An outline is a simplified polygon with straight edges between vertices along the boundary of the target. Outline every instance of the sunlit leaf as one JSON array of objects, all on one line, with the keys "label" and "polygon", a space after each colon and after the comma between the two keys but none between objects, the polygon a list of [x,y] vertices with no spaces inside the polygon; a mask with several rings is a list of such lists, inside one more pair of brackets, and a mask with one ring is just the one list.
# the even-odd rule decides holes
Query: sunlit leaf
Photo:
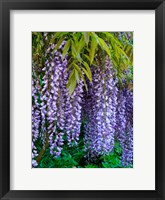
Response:
[{"label": "sunlit leaf", "polygon": [[88,46],[89,40],[89,33],[88,32],[84,32],[84,39],[87,46]]},{"label": "sunlit leaf", "polygon": [[89,53],[90,59],[90,63],[91,65],[94,59],[95,53],[97,47],[97,43],[95,38],[93,37],[92,36],[91,45],[90,52]]},{"label": "sunlit leaf", "polygon": [[83,55],[90,63],[90,57],[88,55],[84,54]]},{"label": "sunlit leaf", "polygon": [[119,38],[116,38],[113,34],[108,32],[104,32],[104,34],[112,40],[119,46],[122,48],[123,47],[121,43],[118,39]]},{"label": "sunlit leaf", "polygon": [[99,37],[98,39],[100,47],[104,50],[106,51],[106,52],[110,57],[110,49],[109,48],[103,39]]},{"label": "sunlit leaf", "polygon": [[92,74],[89,66],[87,62],[84,61],[83,63],[86,69],[92,83]]},{"label": "sunlit leaf", "polygon": [[99,43],[98,38],[99,38],[97,34],[94,32],[90,32],[91,37],[95,39],[97,43]]},{"label": "sunlit leaf", "polygon": [[50,44],[52,44],[54,42],[56,42],[54,41],[63,35],[63,34],[67,34],[67,32],[56,32],[53,36],[51,40],[50,39]]},{"label": "sunlit leaf", "polygon": [[74,68],[70,73],[68,83],[71,81],[72,81],[73,78],[74,80],[74,72],[75,74]]},{"label": "sunlit leaf", "polygon": [[67,86],[69,93],[70,96],[74,91],[76,87],[76,83],[75,70],[73,69],[70,74]]},{"label": "sunlit leaf", "polygon": [[82,74],[82,72],[79,66],[75,63],[73,63],[74,66],[77,71],[81,74]]},{"label": "sunlit leaf", "polygon": [[76,58],[76,53],[77,55],[76,48],[74,41],[72,39],[71,44],[71,49],[73,57]]},{"label": "sunlit leaf", "polygon": [[77,32],[73,32],[73,34],[72,34],[75,44],[79,43],[78,42],[78,37]]},{"label": "sunlit leaf", "polygon": [[82,67],[82,69],[90,81],[91,82],[92,82],[92,78],[91,77],[88,73],[86,69]]},{"label": "sunlit leaf", "polygon": [[70,65],[69,65],[65,71],[65,74],[67,72],[73,67],[74,61],[72,61]]},{"label": "sunlit leaf", "polygon": [[124,56],[125,58],[125,60],[124,60],[126,64],[131,65],[132,67],[132,62],[131,61],[127,55],[124,50],[119,47],[116,47],[120,54]]},{"label": "sunlit leaf", "polygon": [[64,58],[66,54],[67,54],[70,47],[70,40],[68,40],[65,45],[63,49],[62,56],[62,58]]},{"label": "sunlit leaf", "polygon": [[80,53],[83,48],[85,44],[85,43],[83,35],[78,43],[77,52],[77,54],[81,54]]},{"label": "sunlit leaf", "polygon": [[68,87],[69,92],[69,96],[70,95],[73,93],[76,87],[76,79],[75,79],[71,82],[70,83]]},{"label": "sunlit leaf", "polygon": [[75,69],[75,75],[77,83],[79,83],[80,79],[78,71]]},{"label": "sunlit leaf", "polygon": [[79,75],[82,79],[84,83],[86,90],[88,90],[88,88],[86,82],[86,81],[82,72],[79,66],[75,63],[74,64],[75,68],[79,73]]}]

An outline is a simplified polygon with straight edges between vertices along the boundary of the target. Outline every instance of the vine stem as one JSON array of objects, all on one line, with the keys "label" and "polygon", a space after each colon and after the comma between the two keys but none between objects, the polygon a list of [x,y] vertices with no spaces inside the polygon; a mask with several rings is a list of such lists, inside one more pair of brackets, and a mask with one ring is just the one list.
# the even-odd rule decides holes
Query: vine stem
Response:
[{"label": "vine stem", "polygon": [[39,164],[42,157],[45,152],[45,151],[49,146],[48,137],[49,139],[48,134],[46,134],[46,141],[41,150],[36,158],[37,163]]}]

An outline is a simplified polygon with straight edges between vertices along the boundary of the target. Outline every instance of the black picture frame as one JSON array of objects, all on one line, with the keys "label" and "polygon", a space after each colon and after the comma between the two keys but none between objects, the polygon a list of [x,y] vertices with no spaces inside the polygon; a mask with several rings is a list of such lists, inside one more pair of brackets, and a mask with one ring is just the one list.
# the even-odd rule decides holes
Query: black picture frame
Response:
[{"label": "black picture frame", "polygon": [[[129,199],[139,200],[148,199],[156,200],[161,199],[165,199],[165,169],[164,171],[165,163],[165,138],[164,134],[165,126],[164,119],[165,121],[165,75],[164,55],[165,43],[165,2],[162,0],[0,0],[0,198],[4,200],[11,199],[46,199],[73,199],[77,200],[88,199],[92,200],[97,199]],[[13,190],[15,191],[10,190],[10,102],[10,77],[10,10],[55,10],[61,9],[65,10],[70,9],[76,10],[80,9],[105,10],[155,10],[156,23],[156,27],[155,31],[156,35],[155,42],[156,40],[156,61],[155,65],[156,91],[156,100],[155,110],[156,115],[155,119],[156,127],[155,133],[156,139],[155,143],[156,147],[156,173],[155,182],[156,186],[155,190],[119,191],[102,191],[104,190],[96,191],[56,191],[31,191],[27,190],[23,191]]]}]

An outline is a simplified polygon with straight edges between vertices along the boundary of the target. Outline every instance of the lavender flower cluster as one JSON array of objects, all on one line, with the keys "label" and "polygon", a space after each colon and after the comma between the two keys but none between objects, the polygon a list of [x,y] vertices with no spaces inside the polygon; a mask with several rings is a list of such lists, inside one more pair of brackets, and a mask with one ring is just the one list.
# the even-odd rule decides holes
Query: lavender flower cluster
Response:
[{"label": "lavender flower cluster", "polygon": [[89,160],[94,160],[100,155],[109,154],[113,150],[114,144],[114,137],[116,124],[117,104],[117,94],[118,90],[116,86],[117,82],[114,77],[114,72],[110,63],[110,59],[106,59],[104,69],[96,68],[93,71],[93,82],[89,86],[89,90],[87,93],[85,104],[86,110],[86,114],[85,137],[86,155]]},{"label": "lavender flower cluster", "polygon": [[117,120],[116,135],[115,137],[119,140],[122,150],[122,156],[121,161],[123,166],[125,167],[133,165],[133,94],[131,90],[127,89],[122,89],[118,94],[118,99],[117,116]]},{"label": "lavender flower cluster", "polygon": [[38,93],[40,88],[38,80],[36,78],[36,74],[33,75],[32,84],[32,165],[33,167],[37,166],[37,161],[36,163],[35,157],[39,156],[38,155],[38,153],[34,143],[38,139],[39,135],[39,128],[41,120],[40,111],[40,106],[38,102]]},{"label": "lavender flower cluster", "polygon": [[[81,109],[83,89],[83,83],[81,79],[79,83],[72,95],[69,95],[67,87],[68,81],[69,72],[67,70],[67,55],[63,59],[60,50],[64,47],[65,42],[64,41],[57,51],[53,51],[56,45],[52,45],[46,52],[49,58],[45,63],[45,66],[42,70],[44,71],[44,75],[42,79],[42,87],[39,88],[39,92],[40,98],[41,103],[39,105],[34,86],[34,78],[32,84],[32,96],[34,99],[32,110],[32,128],[33,142],[32,157],[35,158],[38,155],[34,143],[37,139],[39,134],[43,144],[43,149],[46,142],[48,139],[50,149],[50,153],[54,158],[60,156],[61,152],[63,148],[64,142],[63,136],[66,135],[68,145],[71,146],[76,145],[79,139],[80,130],[81,122]],[[38,166],[34,158],[33,160],[32,165],[33,167]],[[37,108],[36,112],[35,110],[36,106]]]},{"label": "lavender flower cluster", "polygon": [[123,166],[126,167],[132,165],[133,159],[133,95],[131,90],[125,89],[118,89],[118,82],[116,77],[115,79],[115,72],[112,67],[110,60],[107,58],[103,69],[98,68],[94,68],[93,72],[93,80],[92,84],[89,84],[89,90],[86,94],[85,99],[84,114],[86,118],[85,131],[85,140],[84,138],[85,145],[86,157],[90,163],[90,161],[95,161],[100,155],[104,155],[108,154],[112,152],[114,148],[114,140],[119,140],[122,150],[122,156],[121,161]]}]

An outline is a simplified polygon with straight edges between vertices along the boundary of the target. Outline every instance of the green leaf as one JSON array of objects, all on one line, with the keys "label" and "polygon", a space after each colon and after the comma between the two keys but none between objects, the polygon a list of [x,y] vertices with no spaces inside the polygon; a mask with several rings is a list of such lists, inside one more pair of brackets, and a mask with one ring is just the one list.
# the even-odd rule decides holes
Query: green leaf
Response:
[{"label": "green leaf", "polygon": [[82,69],[90,81],[91,83],[92,81],[92,80],[90,76],[86,70],[86,69],[82,67]]},{"label": "green leaf", "polygon": [[42,75],[40,75],[40,85],[42,86],[43,85],[42,80]]},{"label": "green leaf", "polygon": [[69,91],[69,95],[71,95],[74,91],[76,87],[76,83],[75,70],[72,70],[71,75],[70,73],[69,80],[67,86],[67,87]]},{"label": "green leaf", "polygon": [[118,63],[121,56],[120,53],[117,48],[117,46],[114,41],[111,41],[111,45],[113,49],[113,58],[114,56],[117,60]]},{"label": "green leaf", "polygon": [[[88,88],[83,74],[79,66],[75,63],[74,64],[75,68],[76,68],[79,73],[79,74],[83,81],[87,91],[88,89]],[[86,69],[82,68],[84,72],[84,70]],[[90,78],[89,81],[91,78],[90,76]],[[88,74],[88,73],[87,72],[87,74]],[[88,76],[87,75],[87,77],[88,77]]]},{"label": "green leaf", "polygon": [[96,42],[99,43],[98,39],[98,35],[94,32],[90,32],[91,37],[95,38]]},{"label": "green leaf", "polygon": [[87,62],[84,61],[83,63],[85,67],[90,78],[89,80],[92,82],[92,74],[89,66]]},{"label": "green leaf", "polygon": [[79,42],[78,41],[77,54],[80,54],[81,52],[81,51],[85,45],[84,37],[82,36]]},{"label": "green leaf", "polygon": [[65,71],[64,74],[66,73],[72,68],[75,61],[72,61],[70,65],[69,63],[69,65]]},{"label": "green leaf", "polygon": [[120,54],[121,54],[127,58],[129,60],[128,56],[127,55],[124,51],[124,50],[117,46],[116,47],[116,48]]},{"label": "green leaf", "polygon": [[123,55],[125,59],[123,59],[125,64],[130,65],[132,66],[132,62],[131,61],[127,55],[124,50],[117,46],[116,47],[116,51],[118,51],[118,52],[122,57]]},{"label": "green leaf", "polygon": [[124,50],[128,56],[129,55],[130,55],[132,51],[132,47],[133,49],[132,45],[128,44],[126,46],[125,44]]},{"label": "green leaf", "polygon": [[83,55],[90,63],[90,57],[88,55],[84,54]]},{"label": "green leaf", "polygon": [[76,45],[78,42],[78,37],[79,39],[78,34],[78,32],[73,32],[73,34],[72,35],[75,42]]},{"label": "green leaf", "polygon": [[79,53],[76,54],[76,59],[81,63],[82,63],[82,59]]},{"label": "green leaf", "polygon": [[53,51],[55,52],[59,47],[63,41],[65,37],[64,35],[62,38],[60,38]]},{"label": "green leaf", "polygon": [[75,74],[74,68],[70,73],[68,82],[70,82],[74,77],[74,72]]},{"label": "green leaf", "polygon": [[77,83],[79,84],[80,79],[78,71],[75,69],[75,75]]},{"label": "green leaf", "polygon": [[91,46],[89,54],[90,59],[90,63],[91,65],[94,59],[95,53],[97,46],[97,42],[95,38],[93,37],[92,36],[91,45]]},{"label": "green leaf", "polygon": [[72,162],[74,166],[79,165],[77,164],[79,163],[74,160],[72,160]]},{"label": "green leaf", "polygon": [[88,32],[84,32],[84,39],[87,46],[88,46],[89,40],[89,36]]},{"label": "green leaf", "polygon": [[103,39],[99,37],[98,39],[100,47],[104,50],[106,51],[106,52],[110,57],[110,49],[109,48]]},{"label": "green leaf", "polygon": [[109,168],[110,166],[109,167],[109,163],[105,162],[102,162],[103,167],[105,168]]},{"label": "green leaf", "polygon": [[54,42],[56,42],[54,41],[63,35],[65,35],[69,33],[67,32],[56,32],[50,41],[50,45],[51,44]]},{"label": "green leaf", "polygon": [[71,51],[74,58],[76,58],[77,55],[76,48],[75,44],[73,40],[71,40]]},{"label": "green leaf", "polygon": [[127,44],[126,46],[125,44],[124,50],[129,58],[129,59],[131,62],[132,64],[133,60],[133,46],[129,44]]},{"label": "green leaf", "polygon": [[79,66],[75,63],[73,63],[74,66],[79,73],[82,74],[82,72]]},{"label": "green leaf", "polygon": [[119,40],[118,41],[118,37],[117,39],[113,34],[108,32],[104,32],[104,34],[112,40],[118,45],[122,48],[123,47]]},{"label": "green leaf", "polygon": [[62,58],[64,58],[68,51],[70,47],[70,40],[68,40],[65,45],[63,49]]}]

